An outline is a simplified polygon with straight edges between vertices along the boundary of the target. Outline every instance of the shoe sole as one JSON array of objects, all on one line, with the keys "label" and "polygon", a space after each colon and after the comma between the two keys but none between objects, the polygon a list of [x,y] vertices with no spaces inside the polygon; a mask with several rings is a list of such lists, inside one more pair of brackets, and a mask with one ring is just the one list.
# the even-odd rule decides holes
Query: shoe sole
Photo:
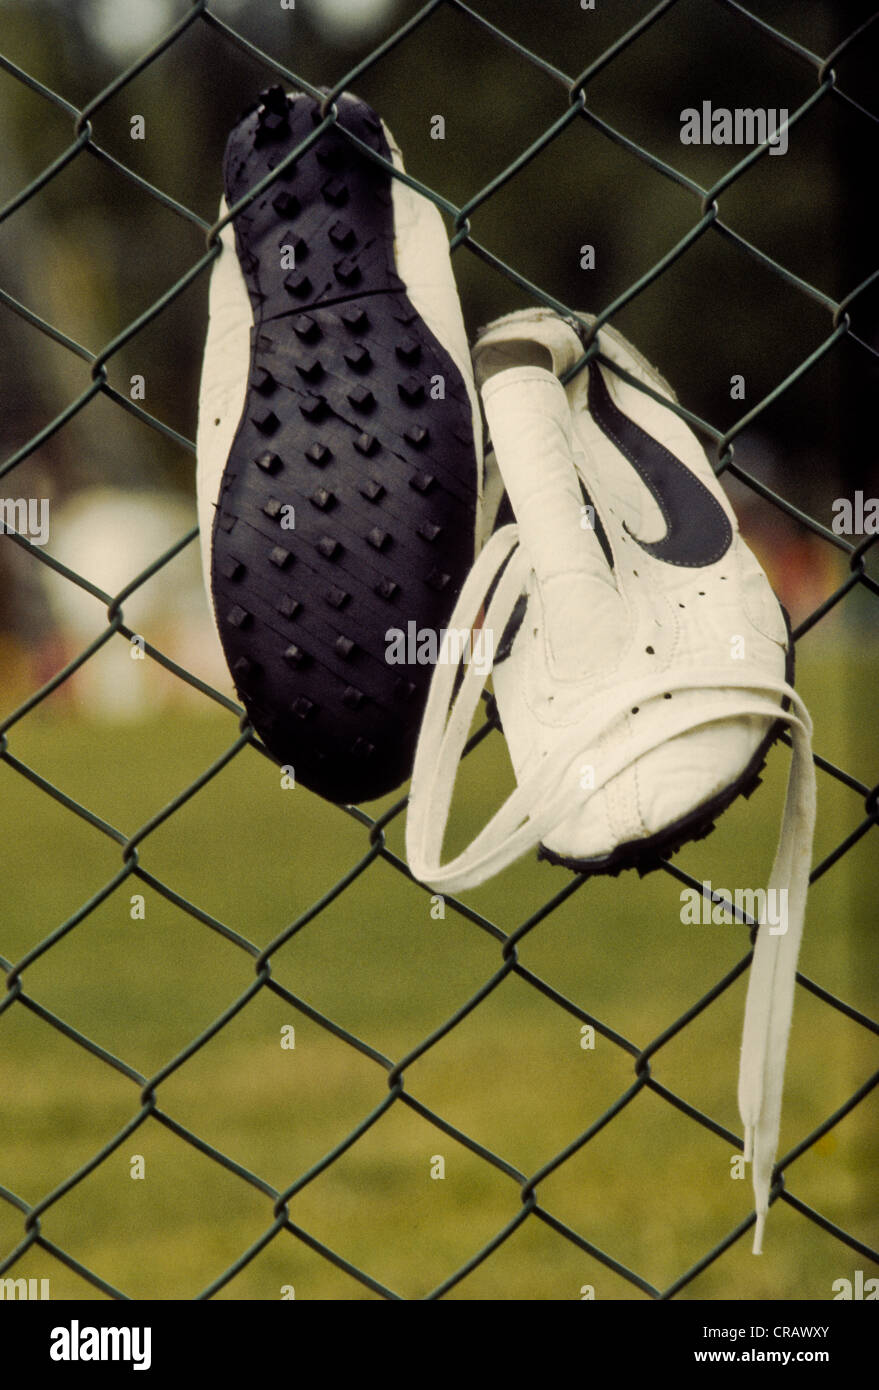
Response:
[{"label": "shoe sole", "polygon": [[[351,804],[385,795],[410,776],[431,667],[387,664],[388,629],[444,627],[472,561],[477,489],[471,404],[459,370],[411,303],[396,270],[391,176],[332,127],[234,220],[236,249],[253,312],[249,389],[222,479],[212,533],[211,586],[220,637],[231,673],[254,728],[280,763],[293,766],[297,781],[333,802]],[[321,121],[317,102],[275,89],[235,128],[226,148],[224,175],[227,204],[237,202]],[[391,163],[382,121],[366,104],[346,96],[339,104],[339,124]]]}]

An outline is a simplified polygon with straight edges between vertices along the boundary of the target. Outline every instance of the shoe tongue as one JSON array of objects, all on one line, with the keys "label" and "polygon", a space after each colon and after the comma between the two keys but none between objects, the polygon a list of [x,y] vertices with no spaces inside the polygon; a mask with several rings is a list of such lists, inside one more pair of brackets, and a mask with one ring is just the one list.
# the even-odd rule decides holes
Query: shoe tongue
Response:
[{"label": "shoe tongue", "polygon": [[558,676],[584,674],[585,655],[600,649],[605,659],[619,649],[624,637],[622,603],[610,568],[594,530],[589,527],[573,458],[570,413],[565,391],[554,375],[540,367],[521,367],[499,372],[482,386],[483,402],[498,465],[518,523],[520,542],[535,573],[540,592],[548,660]]}]

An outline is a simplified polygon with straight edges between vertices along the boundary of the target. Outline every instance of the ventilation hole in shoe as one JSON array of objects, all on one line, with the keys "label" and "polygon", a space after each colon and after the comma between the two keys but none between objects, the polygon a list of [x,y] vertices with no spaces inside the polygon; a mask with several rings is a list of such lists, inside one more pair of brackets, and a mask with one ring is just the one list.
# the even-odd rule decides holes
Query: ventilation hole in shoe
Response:
[{"label": "ventilation hole in shoe", "polygon": [[637,570],[633,570],[632,572],[635,577],[640,577],[638,576],[638,572]]},{"label": "ventilation hole in shoe", "polygon": [[672,698],[672,697],[671,693],[664,693],[663,698],[669,700]]},{"label": "ventilation hole in shoe", "polygon": [[698,591],[699,596],[705,596],[705,591]]},{"label": "ventilation hole in shoe", "polygon": [[726,579],[726,576],[720,576],[720,580],[723,581],[727,580]]},{"label": "ventilation hole in shoe", "polygon": [[652,646],[648,645],[645,649],[647,654],[654,654],[654,649]]},{"label": "ventilation hole in shoe", "polygon": [[683,603],[679,603],[678,606],[680,608],[685,608],[685,604]]},{"label": "ventilation hole in shoe", "polygon": [[633,715],[638,713],[639,711],[639,707],[633,707],[631,711]]}]

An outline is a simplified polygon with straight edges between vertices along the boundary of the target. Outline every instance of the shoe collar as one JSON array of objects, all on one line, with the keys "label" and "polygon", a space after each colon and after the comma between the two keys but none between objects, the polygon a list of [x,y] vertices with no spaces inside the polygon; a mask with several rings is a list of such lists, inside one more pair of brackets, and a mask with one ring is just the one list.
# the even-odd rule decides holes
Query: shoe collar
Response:
[{"label": "shoe collar", "polygon": [[[560,376],[582,358],[584,350],[583,344],[571,321],[563,319],[552,309],[539,308],[517,311],[498,319],[480,331],[473,348],[474,371],[478,387],[498,372],[512,367],[541,366]],[[593,316],[584,316],[590,324],[594,322]]]}]

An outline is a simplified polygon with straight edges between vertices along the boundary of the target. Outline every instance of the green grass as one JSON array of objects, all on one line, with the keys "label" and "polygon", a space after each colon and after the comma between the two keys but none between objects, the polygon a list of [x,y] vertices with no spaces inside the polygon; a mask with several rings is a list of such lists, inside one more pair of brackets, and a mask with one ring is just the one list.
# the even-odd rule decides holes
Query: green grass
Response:
[{"label": "green grass", "polygon": [[[222,1031],[157,1087],[160,1110],[281,1190],[334,1147],[388,1095],[385,1070],[264,989]],[[23,973],[26,994],[148,1077],[164,1067],[253,983],[253,959],[133,877]],[[290,1201],[292,1220],[404,1297],[424,1296],[510,1222],[521,1208],[517,1183],[399,1102],[333,1165]],[[436,920],[428,894],[379,860],[271,958],[275,980],[396,1062],[459,1008],[502,964],[499,944],[450,908]],[[448,1036],[405,1069],[406,1092],[525,1173],[536,1172],[599,1117],[632,1084],[632,1058],[600,1036],[584,1051],[578,1021],[512,974]],[[271,1200],[150,1118],[91,1174],[42,1214],[43,1234],[132,1297],[189,1298],[207,1286],[272,1224]],[[369,850],[367,830],[304,790],[282,791],[276,768],[249,748],[138,847],[147,871],[262,948]],[[541,1206],[658,1287],[666,1287],[750,1211],[750,1182],[730,1179],[731,1147],[646,1090],[595,1138],[538,1186]],[[681,925],[679,885],[667,874],[588,882],[524,938],[520,962],[638,1046],[645,1046],[742,956],[744,929]],[[0,1184],[36,1204],[91,1158],[139,1112],[139,1087],[17,1003],[0,1016]],[[235,720],[207,707],[120,729],[77,722],[49,702],[10,731],[9,752],[130,836],[235,741]],[[4,764],[0,768],[1,954],[17,961],[108,882],[122,863],[121,847]],[[875,1016],[875,830],[813,887],[801,965],[808,976]],[[866,1262],[784,1204],[773,1207],[762,1260],[744,1238],[686,1288],[685,1299],[832,1298],[831,1283]],[[782,1146],[787,1150],[850,1096],[875,1068],[875,1044],[864,1030],[799,990],[788,1064]],[[576,1299],[591,1284],[598,1299],[645,1296],[533,1216],[449,1296],[470,1299]],[[808,638],[802,644],[798,683],[813,713],[818,751],[873,783],[876,655]],[[870,1098],[789,1169],[788,1189],[862,1240],[875,1243],[875,1105]],[[654,1077],[738,1133],[735,1088],[745,984],[743,979],[651,1059]],[[712,836],[676,857],[683,868],[726,888],[764,883],[777,835],[789,754],[778,748],[757,795],[727,811]],[[282,1232],[219,1296],[276,1300],[291,1283],[298,1298],[347,1299],[373,1295],[290,1234]],[[569,874],[528,857],[465,900],[509,932],[569,882]],[[510,784],[502,741],[494,735],[466,764],[455,809],[456,839],[473,833]],[[820,772],[816,862],[862,820],[858,796]],[[16,1276],[50,1276],[53,1298],[101,1296],[49,1254],[34,1248],[15,1267]],[[0,1253],[22,1239],[21,1213],[0,1202]],[[403,817],[388,827],[388,846],[402,853]],[[133,893],[144,894],[145,920],[131,919]],[[295,1025],[295,1050],[281,1049],[282,1027]],[[134,1155],[145,1159],[144,1180],[130,1177]],[[436,1156],[444,1158],[445,1178],[430,1178]]]}]

